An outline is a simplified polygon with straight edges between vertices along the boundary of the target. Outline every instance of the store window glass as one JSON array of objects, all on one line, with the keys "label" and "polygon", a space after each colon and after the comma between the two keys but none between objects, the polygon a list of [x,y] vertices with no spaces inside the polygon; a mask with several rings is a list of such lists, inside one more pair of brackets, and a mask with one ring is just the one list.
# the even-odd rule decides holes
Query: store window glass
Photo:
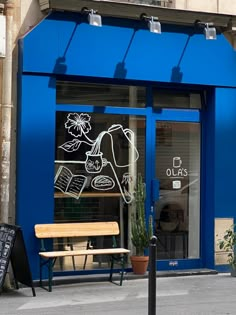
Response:
[{"label": "store window glass", "polygon": [[185,92],[168,90],[155,88],[153,90],[153,99],[154,107],[161,108],[169,108],[196,109],[200,109],[202,105],[203,97],[203,93],[195,92]]},{"label": "store window glass", "polygon": [[[138,171],[144,176],[145,124],[145,119],[141,117],[124,115],[112,115],[92,113],[63,112],[58,111],[56,115],[55,173],[54,188],[55,205],[54,216],[55,222],[81,222],[104,221],[118,221],[120,228],[120,235],[117,241],[120,246],[129,247],[129,210],[134,199],[134,186]],[[92,257],[85,268],[108,268],[107,261],[102,257]],[[111,237],[96,237],[91,240],[93,247],[111,247]],[[63,259],[58,264],[58,269],[66,270],[75,268],[71,257]],[[87,239],[83,241],[78,240],[73,244],[73,248],[84,247],[87,243]],[[55,244],[55,248],[61,247],[66,248],[71,245],[65,239],[63,244]],[[76,268],[80,269],[82,262],[78,261]]]},{"label": "store window glass", "polygon": [[57,90],[57,104],[74,104],[100,106],[132,107],[145,107],[146,89],[147,88],[135,86],[105,84],[81,83],[69,81],[58,81],[56,86]]},{"label": "store window glass", "polygon": [[160,198],[156,205],[156,233],[159,239],[157,251],[157,259],[169,259],[200,258],[200,140],[201,136],[199,123],[156,122],[156,175],[160,182]]}]

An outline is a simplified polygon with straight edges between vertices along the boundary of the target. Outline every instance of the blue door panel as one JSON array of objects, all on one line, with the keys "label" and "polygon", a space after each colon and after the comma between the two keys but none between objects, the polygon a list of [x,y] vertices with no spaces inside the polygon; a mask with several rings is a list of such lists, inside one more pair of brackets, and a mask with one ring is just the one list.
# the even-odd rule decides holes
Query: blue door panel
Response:
[{"label": "blue door panel", "polygon": [[236,89],[231,89],[217,88],[216,91],[215,116],[215,123],[216,127],[215,134],[215,172],[216,176],[215,185],[215,217],[236,217],[235,202],[235,189],[236,169],[235,165],[236,147],[236,126],[234,117],[236,117]]}]

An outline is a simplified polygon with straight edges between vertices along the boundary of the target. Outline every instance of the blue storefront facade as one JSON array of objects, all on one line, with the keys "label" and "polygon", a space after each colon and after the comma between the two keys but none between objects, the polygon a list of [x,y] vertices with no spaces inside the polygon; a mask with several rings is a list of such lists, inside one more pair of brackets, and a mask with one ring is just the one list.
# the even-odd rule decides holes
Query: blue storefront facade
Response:
[{"label": "blue storefront facade", "polygon": [[[162,34],[151,33],[142,21],[104,17],[102,27],[91,27],[81,14],[56,12],[50,14],[19,42],[20,52],[18,87],[19,101],[17,136],[17,172],[16,223],[22,227],[34,280],[38,278],[38,253],[39,245],[34,235],[34,225],[38,223],[115,219],[122,225],[121,244],[130,248],[129,212],[132,208],[132,194],[128,194],[130,181],[138,172],[142,172],[146,185],[146,216],[153,215],[156,233],[160,239],[159,257],[157,254],[157,270],[166,270],[201,268],[216,268],[214,252],[215,245],[214,226],[216,218],[235,218],[234,205],[235,186],[236,114],[236,54],[222,33],[217,35],[217,40],[206,40],[201,32],[195,32],[193,27],[174,25],[162,25]],[[103,157],[110,170],[101,174],[98,164],[96,171],[86,168],[86,160],[80,156],[88,156],[88,148],[84,147],[99,142],[103,150]],[[64,191],[58,180],[63,171],[82,176],[84,180],[76,196]],[[121,146],[125,151],[119,155],[112,132],[119,129],[125,135]],[[99,188],[99,176],[106,180],[106,187]],[[171,194],[169,204],[162,204],[167,192]],[[87,141],[79,141],[82,129]],[[177,202],[181,193],[181,199],[186,190],[185,201]],[[125,178],[128,183],[126,190],[122,184]],[[107,143],[112,147],[105,155]],[[85,272],[98,272],[98,267]],[[73,165],[83,165],[83,170]],[[91,193],[85,201],[86,192]],[[108,199],[105,193],[111,193]],[[163,209],[158,211],[161,203]]]}]

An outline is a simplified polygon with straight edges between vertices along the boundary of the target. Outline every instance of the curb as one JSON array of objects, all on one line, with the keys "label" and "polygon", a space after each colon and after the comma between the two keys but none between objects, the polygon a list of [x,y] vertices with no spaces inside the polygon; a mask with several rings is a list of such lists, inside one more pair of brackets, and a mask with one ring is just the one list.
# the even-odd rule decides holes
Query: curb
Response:
[{"label": "curb", "polygon": [[[105,282],[109,282],[109,273],[105,274],[81,275],[69,276],[53,277],[53,286],[56,285],[73,284],[78,283]],[[215,270],[207,269],[193,269],[189,270],[185,270],[163,271],[156,271],[156,278],[165,277],[175,277],[186,276],[209,275],[215,275],[219,273]],[[124,277],[123,281],[135,280],[140,279],[147,279],[149,274],[147,271],[144,275],[137,275],[132,272],[124,273]],[[113,282],[119,281],[119,276],[115,274],[113,276]],[[35,280],[33,283],[35,287],[39,287],[39,281]],[[43,281],[43,285],[47,285],[47,281]]]}]

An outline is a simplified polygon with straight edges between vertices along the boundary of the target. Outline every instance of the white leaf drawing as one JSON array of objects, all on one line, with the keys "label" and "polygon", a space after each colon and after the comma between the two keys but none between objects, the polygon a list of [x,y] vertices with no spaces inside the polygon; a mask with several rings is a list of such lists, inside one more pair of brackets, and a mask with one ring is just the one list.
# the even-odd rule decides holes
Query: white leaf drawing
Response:
[{"label": "white leaf drawing", "polygon": [[77,139],[73,139],[72,141],[69,141],[58,147],[68,152],[72,152],[78,150],[82,142],[81,141]]}]

